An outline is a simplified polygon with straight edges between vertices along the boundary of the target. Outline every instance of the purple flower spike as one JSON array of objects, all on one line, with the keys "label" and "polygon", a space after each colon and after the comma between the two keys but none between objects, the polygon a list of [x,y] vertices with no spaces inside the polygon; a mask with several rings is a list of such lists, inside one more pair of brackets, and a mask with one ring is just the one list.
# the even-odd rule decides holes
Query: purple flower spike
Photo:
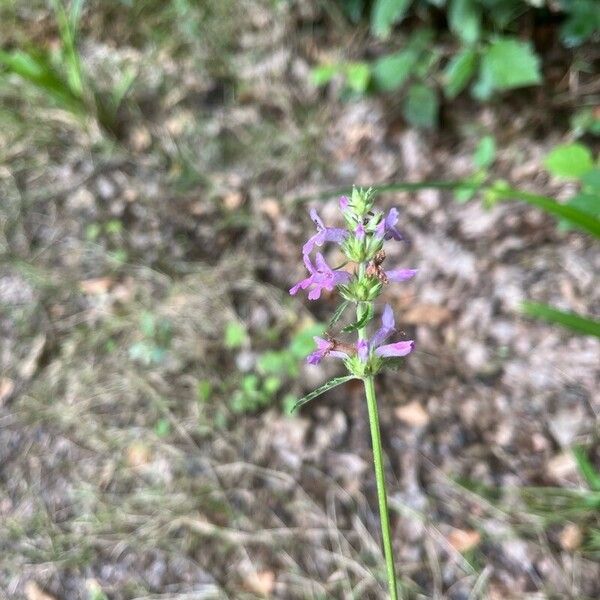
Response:
[{"label": "purple flower spike", "polygon": [[336,285],[348,283],[350,277],[350,273],[340,270],[332,270],[327,264],[322,254],[317,253],[316,258],[316,268],[306,253],[304,256],[304,262],[310,275],[299,282],[289,290],[290,295],[295,295],[300,289],[304,290],[312,286],[308,294],[309,300],[315,300],[319,298],[323,289],[331,292]]},{"label": "purple flower spike", "polygon": [[315,245],[321,247],[327,242],[334,242],[340,244],[345,240],[349,233],[345,229],[339,228],[332,228],[326,227],[315,209],[310,209],[310,216],[317,227],[317,233],[310,238],[304,245],[302,251],[305,256],[311,253]]},{"label": "purple flower spike", "polygon": [[402,357],[408,355],[414,349],[415,345],[414,341],[411,340],[407,341],[403,341],[397,342],[379,347],[375,349],[375,355],[382,357]]},{"label": "purple flower spike", "polygon": [[388,280],[389,281],[399,283],[411,279],[417,273],[417,269],[394,269],[396,270],[385,271],[385,274]]},{"label": "purple flower spike", "polygon": [[307,363],[313,365],[319,364],[325,356],[331,356],[337,358],[348,358],[348,354],[332,349],[336,346],[332,341],[321,338],[315,335],[314,340],[318,348],[307,357]]},{"label": "purple flower spike", "polygon": [[347,196],[341,196],[339,199],[339,204],[340,208],[343,212],[347,210],[349,205],[349,200]]},{"label": "purple flower spike", "polygon": [[375,233],[378,238],[385,238],[386,240],[393,239],[399,241],[404,239],[402,235],[399,231],[396,226],[398,219],[398,208],[391,208],[385,218],[381,220],[379,224],[377,225]]}]

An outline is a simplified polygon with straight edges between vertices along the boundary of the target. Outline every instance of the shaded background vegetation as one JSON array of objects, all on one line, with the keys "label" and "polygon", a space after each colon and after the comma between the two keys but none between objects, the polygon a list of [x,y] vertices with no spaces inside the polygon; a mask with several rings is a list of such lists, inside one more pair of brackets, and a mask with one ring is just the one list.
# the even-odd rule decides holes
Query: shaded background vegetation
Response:
[{"label": "shaded background vegetation", "polygon": [[286,292],[303,275],[299,249],[312,227],[306,208],[318,205],[327,221],[336,221],[337,192],[353,185],[388,184],[379,196],[383,207],[400,206],[406,240],[386,260],[420,270],[417,280],[385,294],[419,348],[400,371],[383,376],[379,383],[398,568],[406,598],[597,598],[600,594],[599,358],[599,170],[598,10],[596,1],[469,0],[221,1],[37,1],[0,3],[0,596],[27,600],[158,598],[385,598],[366,415],[359,388],[348,384],[290,417],[289,408],[303,394],[337,373],[335,365],[307,367],[302,363],[333,310],[331,297],[314,304]]}]

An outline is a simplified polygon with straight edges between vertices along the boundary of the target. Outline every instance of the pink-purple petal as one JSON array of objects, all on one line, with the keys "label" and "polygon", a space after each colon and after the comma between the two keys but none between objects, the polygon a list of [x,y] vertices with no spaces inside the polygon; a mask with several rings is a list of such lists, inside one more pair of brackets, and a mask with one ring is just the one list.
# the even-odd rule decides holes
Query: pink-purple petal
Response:
[{"label": "pink-purple petal", "polygon": [[381,320],[382,324],[381,326],[374,335],[371,341],[371,346],[375,348],[379,347],[395,330],[395,321],[392,308],[389,304],[386,304]]},{"label": "pink-purple petal", "polygon": [[393,312],[392,308],[390,304],[386,304],[383,311],[381,321],[383,327],[390,329],[394,329],[395,325],[395,321]]},{"label": "pink-purple petal", "polygon": [[388,280],[397,283],[405,281],[411,279],[417,273],[417,269],[394,269],[396,270],[385,271],[385,276],[386,274]]},{"label": "pink-purple petal", "polygon": [[318,230],[322,230],[326,228],[323,221],[322,220],[318,214],[316,210],[317,209],[312,208],[309,212],[310,217],[317,227]]},{"label": "pink-purple petal", "polygon": [[357,354],[359,358],[362,362],[366,362],[368,358],[369,352],[369,343],[365,340],[361,339],[356,343]]},{"label": "pink-purple petal", "polygon": [[386,217],[384,222],[385,236],[386,239],[392,239],[400,241],[403,240],[403,237],[396,227],[396,224],[398,220],[398,209],[394,207],[390,209]]},{"label": "pink-purple petal", "polygon": [[382,357],[400,357],[405,356],[413,350],[415,345],[413,339],[408,341],[402,341],[389,344],[378,347],[375,351],[375,355]]}]

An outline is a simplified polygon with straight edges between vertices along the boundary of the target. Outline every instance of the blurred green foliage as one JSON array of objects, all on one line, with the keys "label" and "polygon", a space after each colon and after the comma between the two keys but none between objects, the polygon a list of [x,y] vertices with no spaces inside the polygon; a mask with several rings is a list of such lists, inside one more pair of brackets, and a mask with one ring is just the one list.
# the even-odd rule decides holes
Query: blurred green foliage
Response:
[{"label": "blurred green foliage", "polygon": [[[284,412],[289,413],[296,402],[297,398],[291,393],[281,393],[283,389],[299,376],[299,365],[314,348],[313,336],[322,334],[325,328],[323,324],[316,323],[307,327],[302,328],[293,335],[288,345],[280,350],[268,350],[257,355],[253,370],[244,374],[234,382],[234,388],[229,395],[229,409],[236,414],[251,413],[274,404],[275,400],[280,400]],[[225,330],[225,345],[231,349],[241,346],[227,345],[231,338],[230,323]]]},{"label": "blurred green foliage", "polygon": [[159,364],[165,360],[172,341],[173,333],[172,324],[167,320],[159,317],[150,312],[143,312],[140,318],[140,332],[143,338],[130,346],[129,351],[130,358],[147,366]]},{"label": "blurred green foliage", "polygon": [[[431,128],[438,123],[439,97],[441,90],[447,99],[453,99],[470,86],[471,96],[483,102],[504,91],[541,84],[543,79],[540,59],[531,42],[523,41],[519,24],[525,22],[559,22],[558,34],[563,47],[574,48],[593,38],[600,29],[600,13],[596,0],[565,0],[558,2],[532,2],[525,0],[373,0],[339,0],[346,17],[355,24],[367,19],[374,38],[389,45],[389,50],[374,60],[359,62],[340,61],[317,66],[312,74],[316,85],[324,85],[337,76],[344,80],[346,93],[361,94],[372,92],[401,93],[403,116],[413,126]],[[400,50],[391,49],[398,44],[394,37],[395,27],[404,21],[409,22],[412,34],[404,40]],[[591,132],[598,126],[590,123],[590,114],[580,116],[579,127]],[[447,37],[454,39],[452,50],[448,51]]]},{"label": "blurred green foliage", "polygon": [[60,44],[57,50],[45,49],[28,44],[10,51],[0,50],[0,77],[16,76],[34,91],[42,95],[52,104],[80,118],[92,116],[104,131],[115,136],[118,132],[118,112],[136,77],[135,71],[129,71],[122,73],[117,84],[110,90],[101,89],[96,86],[94,77],[85,70],[82,63],[78,46],[78,31],[84,0],[74,0],[68,5],[62,0],[50,0],[58,29]]},{"label": "blurred green foliage", "polygon": [[[574,195],[562,204],[551,198],[514,189],[501,182],[497,182],[485,190],[487,201],[492,204],[499,200],[518,200],[526,202],[539,208],[558,219],[559,229],[566,230],[577,228],[600,240],[600,168],[590,149],[581,143],[569,143],[555,147],[544,160],[544,165],[551,175],[557,178],[575,182],[579,188]],[[569,311],[565,311],[537,302],[525,302],[522,307],[524,313],[529,316],[564,327],[581,334],[600,337],[600,320],[594,317],[579,315]]]}]

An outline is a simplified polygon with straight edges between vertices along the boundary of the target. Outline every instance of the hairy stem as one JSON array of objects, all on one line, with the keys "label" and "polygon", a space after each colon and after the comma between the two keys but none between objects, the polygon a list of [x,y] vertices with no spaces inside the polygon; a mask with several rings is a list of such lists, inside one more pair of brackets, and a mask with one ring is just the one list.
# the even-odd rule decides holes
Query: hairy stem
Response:
[{"label": "hairy stem", "polygon": [[[388,584],[391,600],[398,600],[398,594],[393,552],[387,497],[379,420],[373,375],[363,378],[368,410],[377,492],[383,546],[385,558]],[[368,303],[358,303],[357,308],[357,320],[361,318],[365,310],[368,310]],[[361,327],[358,332],[359,339],[366,339],[366,327]]]},{"label": "hairy stem", "polygon": [[397,600],[398,596],[392,543],[390,522],[389,517],[381,440],[377,403],[375,393],[373,376],[364,379],[364,383],[368,409],[372,442],[374,464],[376,480],[382,537],[385,558],[388,583],[391,600]]}]

